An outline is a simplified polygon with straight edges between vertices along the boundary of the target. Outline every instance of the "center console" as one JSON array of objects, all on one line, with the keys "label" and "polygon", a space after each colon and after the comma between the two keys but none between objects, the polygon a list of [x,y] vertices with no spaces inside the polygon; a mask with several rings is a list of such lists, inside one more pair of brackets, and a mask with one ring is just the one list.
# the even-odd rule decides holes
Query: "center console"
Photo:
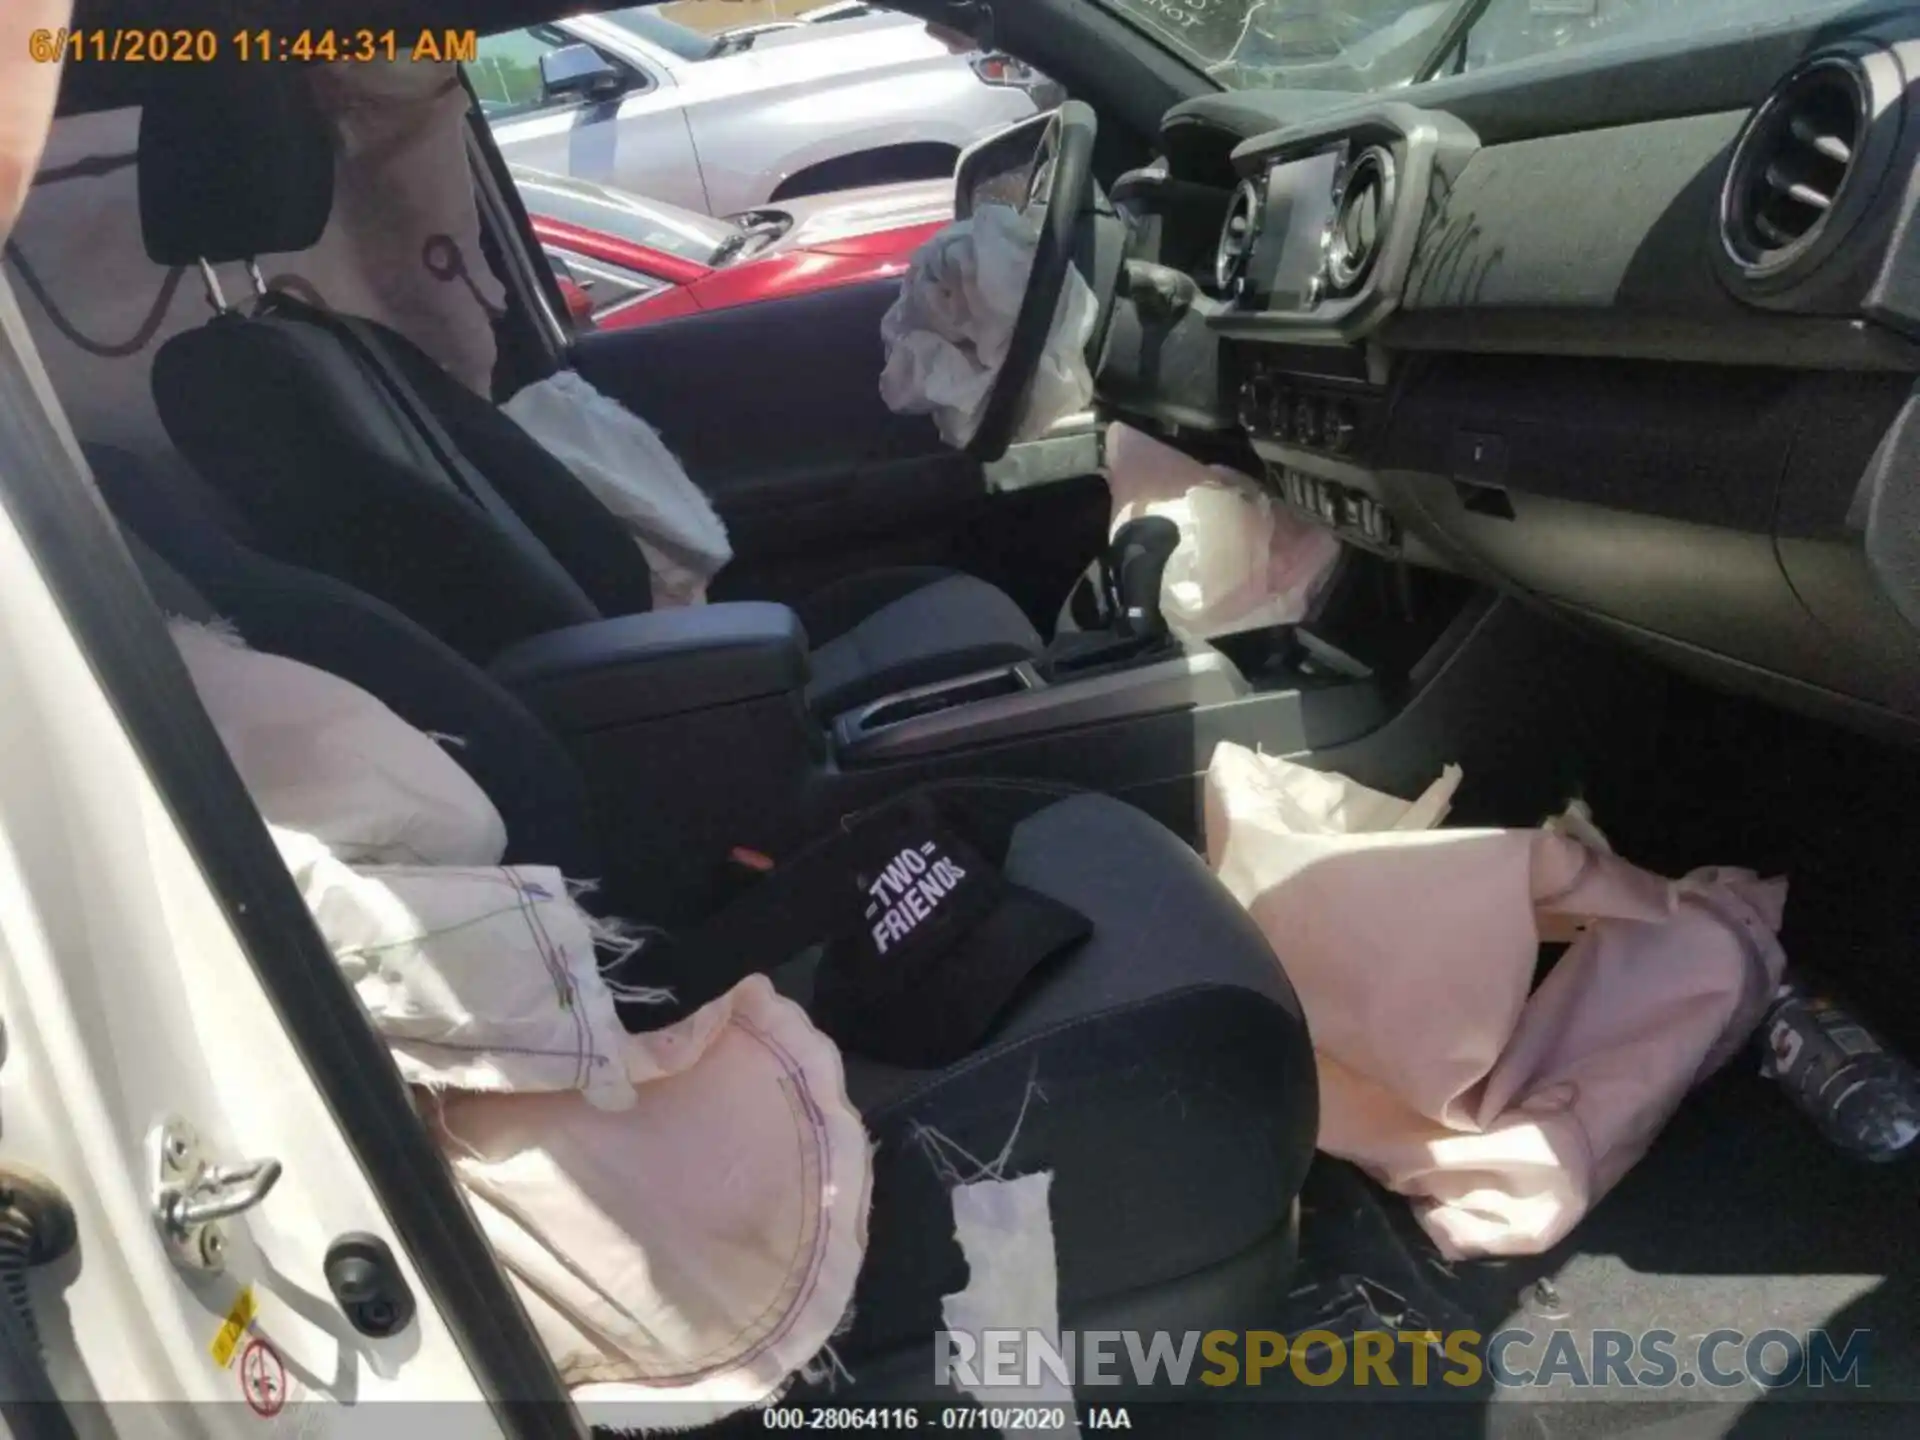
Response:
[{"label": "center console", "polygon": [[522,642],[501,653],[490,667],[494,676],[567,735],[658,721],[688,713],[703,713],[739,704],[765,704],[780,712],[801,693],[808,679],[807,638],[794,612],[779,604],[736,602],[720,605],[661,610],[566,628]]},{"label": "center console", "polygon": [[[1229,353],[1238,373],[1237,418],[1263,464],[1269,489],[1280,499],[1307,518],[1335,530],[1346,542],[1389,558],[1400,557],[1402,540],[1398,523],[1377,492],[1373,474],[1379,459],[1388,419],[1386,393],[1358,374],[1343,375],[1304,370],[1287,349],[1246,342],[1229,343]],[[1335,368],[1324,357],[1316,356],[1323,370]]]},{"label": "center console", "polygon": [[836,717],[831,727],[833,753],[842,765],[854,767],[988,745],[1156,713],[1231,702],[1247,694],[1247,683],[1233,663],[1213,647],[1169,642],[1106,656],[1076,656],[1070,647],[1060,654],[908,690]]},{"label": "center console", "polygon": [[563,740],[583,773],[607,871],[599,877],[619,913],[669,927],[710,910],[724,884],[723,859],[735,846],[781,855],[808,832],[808,779],[828,760],[825,738],[806,707],[807,640],[794,612],[776,604],[730,603],[612,618],[553,632],[512,646],[493,661],[490,672]]},{"label": "center console", "polygon": [[1123,794],[1191,836],[1196,777],[1221,739],[1295,750],[1363,733],[1384,719],[1385,697],[1364,675],[1337,683],[1278,665],[1259,647],[1214,645],[1172,637],[1158,611],[1162,571],[1177,535],[1168,521],[1156,520],[1123,528],[1107,561],[1103,627],[1059,636],[1040,657],[897,691],[822,721],[809,707],[807,640],[794,614],[782,605],[738,602],[610,619],[555,632],[515,645],[496,659],[490,670],[561,738],[583,772],[600,831],[608,896],[618,912],[670,927],[710,911],[740,879],[726,857],[751,851],[782,858],[848,814],[927,781],[971,776],[1030,777]]},{"label": "center console", "polygon": [[1163,575],[1181,539],[1179,527],[1166,518],[1149,516],[1131,520],[1116,532],[1101,563],[1099,604],[1109,628],[1061,635],[1041,658],[987,670],[891,695],[834,719],[832,730],[834,755],[843,766],[858,767],[1120,722],[1136,717],[1228,703],[1246,694],[1246,682],[1232,662],[1207,644],[1181,644],[1170,635],[1161,607]]}]

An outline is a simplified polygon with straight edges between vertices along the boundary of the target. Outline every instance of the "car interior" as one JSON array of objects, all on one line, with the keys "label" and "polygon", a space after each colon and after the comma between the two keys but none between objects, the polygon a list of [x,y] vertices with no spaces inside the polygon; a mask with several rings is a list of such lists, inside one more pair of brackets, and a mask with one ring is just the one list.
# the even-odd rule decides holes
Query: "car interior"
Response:
[{"label": "car interior", "polygon": [[[888,280],[601,333],[575,328],[477,106],[468,137],[489,265],[506,287],[493,399],[568,367],[655,425],[725,518],[736,554],[701,608],[658,610],[628,538],[559,463],[397,331],[279,294],[232,296],[153,358],[153,402],[184,467],[164,467],[78,425],[92,478],[163,612],[231,620],[251,643],[354,680],[422,729],[463,736],[458,758],[506,816],[512,856],[601,878],[597,906],[658,926],[694,925],[726,902],[736,847],[782,858],[860,808],[927,784],[1028,786],[1007,874],[1091,916],[1096,938],[1008,1020],[976,1063],[925,1074],[849,1059],[849,1084],[878,1144],[871,1239],[838,1388],[799,1391],[877,1403],[912,1393],[960,1257],[902,1137],[926,1118],[990,1154],[1042,1062],[1051,1104],[1021,1131],[1016,1165],[1050,1165],[1066,1327],[1497,1330],[1503,1326],[1872,1330],[1876,1395],[1920,1383],[1914,1163],[1866,1168],[1830,1151],[1745,1060],[1693,1093],[1649,1155],[1565,1242],[1533,1259],[1444,1263],[1399,1199],[1314,1147],[1312,1051],[1283,967],[1199,860],[1201,776],[1226,740],[1412,796],[1450,763],[1465,769],[1453,823],[1526,826],[1582,797],[1619,853],[1666,874],[1721,861],[1791,877],[1786,952],[1826,976],[1893,1046],[1920,1055],[1911,834],[1920,776],[1920,18],[1909,4],[1755,5],[1738,24],[1637,36],[1388,89],[1225,88],[1117,12],[1077,0],[903,1],[1056,77],[1073,100],[965,153],[955,174],[957,215],[1011,188],[1046,208],[1032,278],[981,430],[964,450],[878,397]],[[157,266],[224,266],[311,246],[331,213],[333,164],[321,117],[268,66],[69,67],[58,121],[139,106],[137,233]],[[1344,542],[1339,570],[1301,623],[1202,642],[1156,624],[1159,572],[1110,542],[1096,428],[1114,420],[1252,477],[1282,506]],[[1019,410],[1071,266],[1098,296],[1094,411],[1034,438]],[[1556,1434],[1517,1397],[1485,1386],[1381,1428]],[[555,18],[552,0],[404,0],[380,21],[500,29]],[[1671,1433],[1746,1435],[1783,1420],[1753,1391]],[[1581,1434],[1629,1434],[1671,1421],[1666,1406],[1593,1406]],[[139,0],[82,0],[76,24],[142,24]],[[1057,621],[1089,571],[1106,600],[1070,630]],[[1208,1427],[1268,1433],[1263,1407],[1226,1405]],[[1464,5],[1436,55],[1462,54],[1479,6]],[[1851,1412],[1848,1434],[1897,1417]]]}]

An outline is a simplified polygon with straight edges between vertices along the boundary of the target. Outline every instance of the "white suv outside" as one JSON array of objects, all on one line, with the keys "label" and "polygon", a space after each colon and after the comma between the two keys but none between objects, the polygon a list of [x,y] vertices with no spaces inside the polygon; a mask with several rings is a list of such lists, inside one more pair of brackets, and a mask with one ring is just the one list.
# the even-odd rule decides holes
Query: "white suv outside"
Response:
[{"label": "white suv outside", "polygon": [[959,53],[960,44],[913,17],[892,11],[762,33],[705,36],[641,6],[528,27],[483,38],[468,72],[504,154],[514,163],[592,181],[710,214],[730,214],[781,199],[880,183],[947,176],[968,144],[1060,102],[1059,87],[1020,62],[992,52]]}]

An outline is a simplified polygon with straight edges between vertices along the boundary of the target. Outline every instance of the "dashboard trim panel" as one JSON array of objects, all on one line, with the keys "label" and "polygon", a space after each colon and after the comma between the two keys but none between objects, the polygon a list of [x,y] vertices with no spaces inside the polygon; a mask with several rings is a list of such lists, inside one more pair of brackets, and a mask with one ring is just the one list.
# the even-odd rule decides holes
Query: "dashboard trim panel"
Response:
[{"label": "dashboard trim panel", "polygon": [[1436,182],[1443,188],[1480,146],[1476,137],[1454,117],[1397,102],[1388,102],[1334,124],[1322,122],[1293,127],[1243,143],[1233,151],[1234,165],[1243,172],[1264,173],[1276,164],[1305,158],[1343,143],[1350,151],[1335,179],[1335,200],[1357,160],[1375,150],[1385,152],[1393,172],[1394,201],[1369,270],[1349,294],[1333,293],[1330,286],[1310,295],[1307,305],[1293,310],[1229,307],[1208,322],[1222,336],[1281,339],[1293,343],[1351,345],[1374,331],[1399,305],[1426,223],[1426,214]]}]

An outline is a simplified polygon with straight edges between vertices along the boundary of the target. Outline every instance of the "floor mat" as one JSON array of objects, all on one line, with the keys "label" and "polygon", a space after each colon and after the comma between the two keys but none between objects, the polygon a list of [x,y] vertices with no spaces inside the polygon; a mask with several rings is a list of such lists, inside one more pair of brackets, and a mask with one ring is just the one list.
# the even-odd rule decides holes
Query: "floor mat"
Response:
[{"label": "floor mat", "polygon": [[[1877,1400],[1920,1400],[1920,1225],[1916,1225],[1920,1169],[1912,1160],[1885,1168],[1854,1161],[1828,1146],[1745,1056],[1689,1099],[1648,1156],[1559,1248],[1535,1260],[1461,1265],[1436,1286],[1487,1328],[1512,1324],[1542,1336],[1553,1330],[1674,1331],[1683,1360],[1697,1339],[1723,1327],[1750,1335],[1775,1327],[1799,1336],[1822,1327],[1842,1341],[1855,1329],[1869,1330],[1861,1373]],[[1729,1398],[1759,1401],[1762,1391],[1752,1387],[1729,1390]],[[1596,1415],[1582,1433],[1601,1434],[1613,1429]],[[1521,1355],[1540,1357],[1541,1345],[1526,1345]],[[1502,1400],[1525,1398],[1524,1392],[1503,1391]]]},{"label": "floor mat", "polygon": [[[1483,1385],[1446,1393],[1429,1381],[1428,1405],[1403,1392],[1376,1404],[1351,1388],[1274,1397],[1254,1414],[1209,1417],[1208,1433],[1257,1434],[1260,1415],[1295,1436],[1458,1435],[1593,1440],[1615,1437],[1914,1434],[1920,1394],[1920,1212],[1920,1161],[1873,1167],[1828,1148],[1745,1056],[1691,1097],[1646,1158],[1567,1240],[1544,1256],[1451,1265],[1441,1260],[1403,1200],[1380,1190],[1344,1163],[1320,1158],[1304,1195],[1300,1281],[1287,1306],[1285,1332],[1429,1329],[1524,1332],[1502,1351],[1511,1370],[1542,1372],[1551,1346],[1561,1347],[1560,1377],[1547,1387]],[[1843,1350],[1851,1331],[1865,1330],[1859,1375],[1869,1388],[1767,1391],[1751,1381],[1720,1388],[1678,1378],[1695,1372],[1701,1339],[1722,1328],[1751,1336],[1776,1328],[1802,1338],[1823,1327]],[[1595,1331],[1672,1331],[1676,1382],[1665,1387],[1581,1392],[1564,1379],[1593,1365]],[[1739,1368],[1743,1344],[1713,1352],[1723,1371]],[[1765,1362],[1777,1368],[1787,1357],[1776,1346]]]}]

